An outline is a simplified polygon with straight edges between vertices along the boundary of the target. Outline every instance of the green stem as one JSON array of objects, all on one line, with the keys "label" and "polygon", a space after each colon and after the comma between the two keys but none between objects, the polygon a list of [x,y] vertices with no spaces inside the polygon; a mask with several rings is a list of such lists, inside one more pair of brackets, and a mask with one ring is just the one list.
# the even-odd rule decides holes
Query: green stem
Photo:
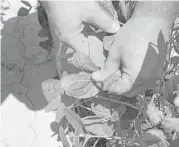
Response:
[{"label": "green stem", "polygon": [[129,103],[128,103],[121,101],[116,100],[107,98],[102,96],[97,96],[97,98],[98,98],[109,101],[120,104],[128,106],[133,108],[134,109],[141,111],[139,110],[141,109],[137,107]]}]

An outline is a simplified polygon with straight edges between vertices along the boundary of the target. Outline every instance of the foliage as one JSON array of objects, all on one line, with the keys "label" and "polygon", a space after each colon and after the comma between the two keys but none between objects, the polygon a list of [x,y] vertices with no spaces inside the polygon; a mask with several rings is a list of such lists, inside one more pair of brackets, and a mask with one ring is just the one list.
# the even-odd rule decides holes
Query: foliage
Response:
[{"label": "foliage", "polygon": [[[156,81],[151,89],[147,89],[146,91],[139,94],[131,100],[124,96],[118,96],[106,93],[100,89],[100,85],[91,80],[91,73],[99,69],[90,58],[82,53],[77,52],[73,54],[73,56],[67,59],[68,62],[81,70],[81,72],[74,74],[67,74],[65,71],[61,79],[51,79],[47,80],[42,83],[42,90],[45,97],[49,103],[45,109],[47,112],[52,111],[56,113],[56,121],[59,125],[59,136],[62,142],[65,147],[104,146],[109,146],[134,147],[138,146],[143,147],[167,147],[171,144],[175,144],[175,140],[179,139],[179,128],[178,130],[179,122],[179,77],[179,56],[176,54],[179,53],[178,37],[179,32],[178,23],[176,23],[173,29],[170,42],[168,42],[168,50],[166,58],[164,70],[160,80]],[[64,96],[72,97],[76,99],[76,102],[70,105],[66,105],[62,100]],[[48,28],[48,24],[45,23],[46,17],[39,16],[39,21],[43,29]],[[122,12],[126,20],[131,16],[125,10],[130,6],[124,7],[121,2]],[[40,37],[49,36],[50,33],[46,30],[42,31],[38,33]],[[47,45],[41,45],[45,50]],[[113,77],[111,80],[115,79],[117,77]]]}]

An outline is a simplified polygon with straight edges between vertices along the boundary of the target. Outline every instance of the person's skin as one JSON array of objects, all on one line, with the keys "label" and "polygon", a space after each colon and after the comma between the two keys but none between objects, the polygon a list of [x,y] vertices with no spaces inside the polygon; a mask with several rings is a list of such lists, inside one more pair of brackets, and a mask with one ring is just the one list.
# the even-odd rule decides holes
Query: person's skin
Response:
[{"label": "person's skin", "polygon": [[[101,70],[92,74],[92,78],[96,81],[104,82],[104,90],[118,94],[125,94],[128,96],[133,96],[140,92],[144,91],[147,87],[151,86],[152,82],[159,78],[161,74],[166,52],[164,41],[168,41],[172,23],[177,16],[179,16],[179,2],[175,1],[176,2],[158,2],[154,1],[144,2],[137,2],[133,15],[123,27],[119,29],[119,24],[115,23],[106,15],[102,12],[95,2],[90,1],[88,2],[84,1],[80,2],[70,1],[51,1],[47,2],[43,2],[43,6],[45,7],[51,27],[59,38],[64,41],[77,51],[83,52],[88,55],[88,42],[81,33],[84,27],[83,22],[89,23],[95,25],[106,32],[113,33],[117,33],[114,41],[110,50],[106,61],[104,67],[107,70]],[[115,72],[119,75],[116,81],[112,82],[106,77]],[[122,73],[120,68],[122,62]],[[152,45],[148,45],[150,41]]]},{"label": "person's skin", "polygon": [[[143,92],[152,85],[152,81],[153,82],[160,78],[163,70],[165,57],[166,53],[166,48],[165,41],[169,40],[172,24],[177,17],[179,17],[179,1],[171,2],[137,2],[133,15],[129,21],[117,32],[115,39],[109,52],[108,57],[105,64],[103,69],[92,74],[92,76],[95,81],[102,81],[104,86],[102,88],[110,93],[120,94],[119,95],[123,94],[129,97],[132,97],[141,92]],[[110,74],[115,72],[118,77],[116,80],[111,82],[110,78],[105,79]],[[122,68],[120,71],[119,69],[122,63]]]},{"label": "person's skin", "polygon": [[84,30],[84,23],[87,23],[93,25],[98,28],[108,33],[115,33],[119,30],[120,26],[119,23],[115,22],[102,11],[95,1],[63,1],[57,0],[59,1],[41,1],[42,6],[45,8],[52,31],[54,31],[55,35],[62,41],[66,43],[70,46],[76,51],[79,51],[84,53],[89,56],[89,45],[90,45],[87,38],[82,33],[83,28]]}]

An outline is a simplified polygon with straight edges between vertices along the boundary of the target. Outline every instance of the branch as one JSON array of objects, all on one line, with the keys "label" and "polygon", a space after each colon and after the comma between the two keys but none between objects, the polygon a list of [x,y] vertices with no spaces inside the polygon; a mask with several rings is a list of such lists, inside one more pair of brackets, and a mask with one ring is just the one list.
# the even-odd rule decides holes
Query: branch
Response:
[{"label": "branch", "polygon": [[141,111],[139,110],[141,109],[137,107],[129,103],[128,103],[121,101],[116,100],[107,98],[102,96],[97,96],[97,98],[98,98],[109,101],[120,104],[128,106],[133,108],[134,109]]}]

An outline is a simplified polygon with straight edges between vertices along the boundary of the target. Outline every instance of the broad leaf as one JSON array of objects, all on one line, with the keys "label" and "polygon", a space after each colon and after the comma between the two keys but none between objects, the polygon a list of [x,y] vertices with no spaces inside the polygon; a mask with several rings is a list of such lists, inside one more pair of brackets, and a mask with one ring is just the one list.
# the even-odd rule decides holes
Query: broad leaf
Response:
[{"label": "broad leaf", "polygon": [[29,10],[24,7],[21,7],[19,10],[17,15],[20,16],[27,16],[29,14]]},{"label": "broad leaf", "polygon": [[110,118],[111,116],[111,114],[110,109],[108,109],[103,106],[99,104],[95,106],[94,107],[94,102],[91,106],[92,111],[98,116],[100,116],[106,118]]},{"label": "broad leaf", "polygon": [[64,103],[61,102],[61,105],[57,108],[56,117],[56,122],[58,122],[59,123],[62,119],[64,117],[65,113],[64,109],[66,108],[64,104]]},{"label": "broad leaf", "polygon": [[71,147],[71,146],[67,138],[63,128],[61,127],[63,126],[60,126],[59,131],[60,138],[64,147]]},{"label": "broad leaf", "polygon": [[74,53],[73,57],[69,58],[68,61],[68,62],[72,64],[76,67],[87,71],[93,72],[99,70],[99,69],[90,58],[91,57],[89,57],[84,54],[80,52],[75,52],[77,53]]},{"label": "broad leaf", "polygon": [[65,116],[68,121],[72,126],[75,130],[80,126],[84,131],[85,129],[85,127],[79,115],[72,111],[72,110],[66,108],[64,109],[65,111]]},{"label": "broad leaf", "polygon": [[63,87],[62,89],[61,84],[59,80],[53,79],[49,79],[43,82],[42,83],[42,91],[44,95],[44,96],[48,102],[49,102],[54,99],[63,94],[64,92]]},{"label": "broad leaf", "polygon": [[74,74],[68,75],[62,78],[61,81],[62,87],[65,91],[68,96],[72,96],[76,98],[84,99],[85,98],[89,98],[95,96],[98,92],[99,91],[96,87],[91,81],[90,78],[91,80],[91,75],[89,74],[79,73],[81,74]]},{"label": "broad leaf", "polygon": [[89,131],[89,132],[98,136],[108,137],[112,136],[114,131],[111,129],[111,127],[106,124],[91,124],[93,125],[86,126],[87,131]]},{"label": "broad leaf", "polygon": [[45,111],[48,112],[56,110],[63,105],[65,104],[61,103],[61,97],[58,97],[49,102],[49,104],[45,107]]},{"label": "broad leaf", "polygon": [[21,0],[21,2],[27,6],[32,7],[30,3],[27,1]]}]

